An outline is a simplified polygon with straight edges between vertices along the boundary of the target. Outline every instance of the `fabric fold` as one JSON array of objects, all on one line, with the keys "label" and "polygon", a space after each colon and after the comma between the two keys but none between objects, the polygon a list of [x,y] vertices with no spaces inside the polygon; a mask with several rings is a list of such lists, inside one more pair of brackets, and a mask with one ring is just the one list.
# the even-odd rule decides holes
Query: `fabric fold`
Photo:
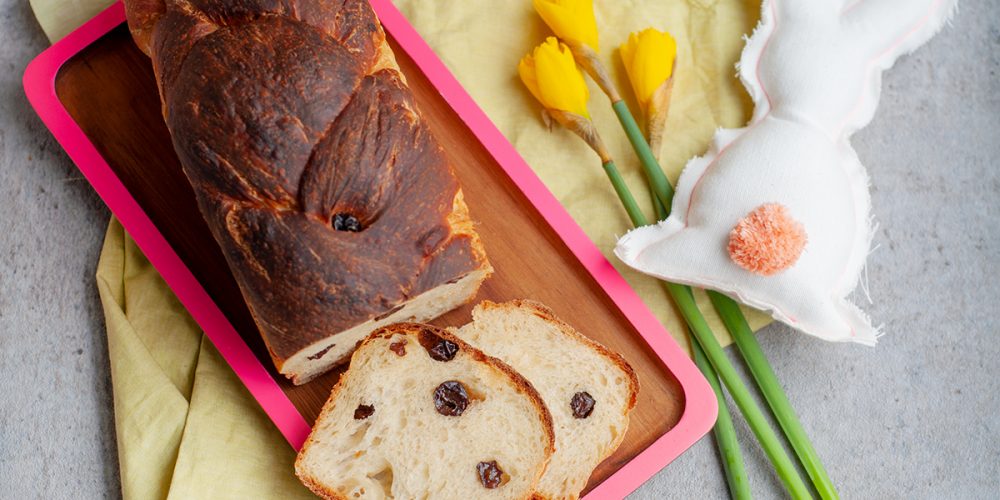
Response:
[{"label": "fabric fold", "polygon": [[97,282],[106,317],[123,496],[128,499],[199,498],[313,498],[298,482],[293,473],[294,452],[196,324],[115,218],[109,225],[97,272]]}]

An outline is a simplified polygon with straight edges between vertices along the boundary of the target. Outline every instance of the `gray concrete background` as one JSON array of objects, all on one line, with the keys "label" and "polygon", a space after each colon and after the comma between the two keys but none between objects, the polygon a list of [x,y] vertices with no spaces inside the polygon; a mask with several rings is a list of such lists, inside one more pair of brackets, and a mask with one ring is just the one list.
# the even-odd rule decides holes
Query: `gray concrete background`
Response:
[{"label": "gray concrete background", "polygon": [[[872,125],[857,135],[853,143],[871,173],[874,210],[880,225],[868,268],[873,304],[865,307],[888,331],[877,348],[825,344],[774,324],[759,337],[843,498],[995,498],[1000,496],[1000,349],[995,337],[1000,327],[1000,97],[1000,2],[966,0],[951,27],[886,75],[881,107]],[[29,108],[19,83],[26,63],[47,45],[25,0],[0,0],[0,459],[0,498],[99,498],[120,496],[106,340],[93,276],[108,215],[108,211]],[[635,493],[634,499],[724,497],[727,491],[711,438],[701,441]],[[738,423],[753,492],[760,498],[782,497],[781,486],[747,429]]]}]

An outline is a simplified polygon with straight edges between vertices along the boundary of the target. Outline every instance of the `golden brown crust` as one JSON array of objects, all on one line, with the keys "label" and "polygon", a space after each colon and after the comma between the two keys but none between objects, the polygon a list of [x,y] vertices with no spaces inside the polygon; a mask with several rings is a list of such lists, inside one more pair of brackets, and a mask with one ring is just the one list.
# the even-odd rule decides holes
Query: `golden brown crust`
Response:
[{"label": "golden brown crust", "polygon": [[[311,432],[299,450],[294,463],[294,471],[300,482],[316,495],[327,500],[349,500],[344,496],[320,483],[312,476],[305,473],[302,468],[302,462],[305,452],[311,445],[313,441],[313,432]],[[343,386],[348,374],[344,373],[339,379],[337,383],[332,389],[330,395],[324,404],[317,418],[317,422],[325,418],[327,414],[333,410],[335,400]],[[315,428],[315,422],[312,427]],[[355,354],[359,351],[356,349]]]},{"label": "golden brown crust", "polygon": [[301,475],[296,468],[296,475],[303,484],[305,486],[317,496],[326,500],[348,500],[348,497],[344,496],[333,490],[322,485],[310,476]]},{"label": "golden brown crust", "polygon": [[[545,462],[532,482],[532,489],[540,480],[555,449],[555,435],[553,419],[540,395],[530,382],[503,361],[487,355],[446,330],[430,325],[418,323],[398,323],[377,329],[360,342],[353,356],[357,356],[366,346],[379,339],[388,339],[397,334],[410,336],[414,341],[414,345],[420,345],[419,338],[422,332],[428,332],[458,345],[460,351],[471,355],[474,360],[481,362],[502,373],[513,382],[518,391],[528,396],[543,423],[546,437]],[[300,450],[295,462],[296,475],[302,483],[317,495],[327,499],[347,499],[338,493],[320,484],[313,478],[303,473],[301,467],[302,457],[314,440],[311,432]],[[327,414],[333,410],[335,400],[345,381],[350,375],[349,369],[340,379],[331,392],[330,396],[324,404],[317,421],[324,419]],[[525,499],[537,498],[534,493]]]},{"label": "golden brown crust", "polygon": [[277,366],[306,347],[390,311],[407,300],[473,272],[491,269],[462,199],[462,192],[443,150],[431,134],[399,72],[380,25],[367,2],[359,0],[125,0],[130,25],[137,43],[152,59],[173,144],[205,218],[224,255]]}]

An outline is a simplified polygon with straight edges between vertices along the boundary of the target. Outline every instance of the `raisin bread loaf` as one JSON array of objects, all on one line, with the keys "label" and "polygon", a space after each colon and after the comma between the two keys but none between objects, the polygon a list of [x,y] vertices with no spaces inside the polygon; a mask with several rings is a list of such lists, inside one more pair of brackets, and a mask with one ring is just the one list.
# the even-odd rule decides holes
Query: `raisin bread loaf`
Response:
[{"label": "raisin bread loaf", "polygon": [[350,367],[337,384],[296,460],[296,473],[306,486],[323,498],[470,499],[511,499],[530,498],[553,451],[552,419],[538,394],[526,380],[501,361],[488,356],[445,331],[426,325],[408,323],[389,326],[370,335],[352,356]]},{"label": "raisin bread loaf", "polygon": [[458,337],[508,364],[528,379],[541,395],[553,417],[556,440],[556,451],[536,490],[540,497],[554,499],[573,499],[578,497],[596,466],[616,449],[624,437],[628,426],[630,410],[635,406],[638,390],[638,380],[633,370],[623,358],[581,334],[555,316],[550,309],[536,302],[522,300],[499,304],[485,301],[473,310],[473,322],[454,332]]},{"label": "raisin bread loaf", "polygon": [[166,121],[178,156],[200,208],[231,269],[279,371],[301,384],[349,357],[356,343],[382,324],[409,319],[429,320],[471,299],[491,270],[447,158],[418,112],[410,92],[397,68],[378,21],[366,0],[125,0],[128,22],[138,47],[152,58]]}]

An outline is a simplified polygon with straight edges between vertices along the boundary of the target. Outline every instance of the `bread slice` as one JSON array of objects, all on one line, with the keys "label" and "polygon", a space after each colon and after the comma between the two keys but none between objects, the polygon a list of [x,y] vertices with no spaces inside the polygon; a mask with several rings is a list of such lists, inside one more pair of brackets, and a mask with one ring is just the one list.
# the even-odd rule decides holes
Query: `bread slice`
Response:
[{"label": "bread slice", "polygon": [[522,300],[498,304],[485,301],[473,310],[473,322],[455,332],[460,338],[507,363],[529,380],[539,392],[553,416],[556,439],[556,451],[536,490],[539,497],[577,499],[595,467],[618,447],[626,433],[631,409],[635,406],[639,387],[635,372],[621,356],[579,333],[555,316],[550,309],[536,302]]},{"label": "bread slice", "polygon": [[350,368],[335,387],[295,462],[296,473],[303,483],[320,497],[335,499],[427,498],[442,499],[511,499],[530,498],[555,448],[552,418],[534,387],[506,364],[479,351],[442,329],[414,323],[403,323],[382,328],[366,338],[352,356]]}]

